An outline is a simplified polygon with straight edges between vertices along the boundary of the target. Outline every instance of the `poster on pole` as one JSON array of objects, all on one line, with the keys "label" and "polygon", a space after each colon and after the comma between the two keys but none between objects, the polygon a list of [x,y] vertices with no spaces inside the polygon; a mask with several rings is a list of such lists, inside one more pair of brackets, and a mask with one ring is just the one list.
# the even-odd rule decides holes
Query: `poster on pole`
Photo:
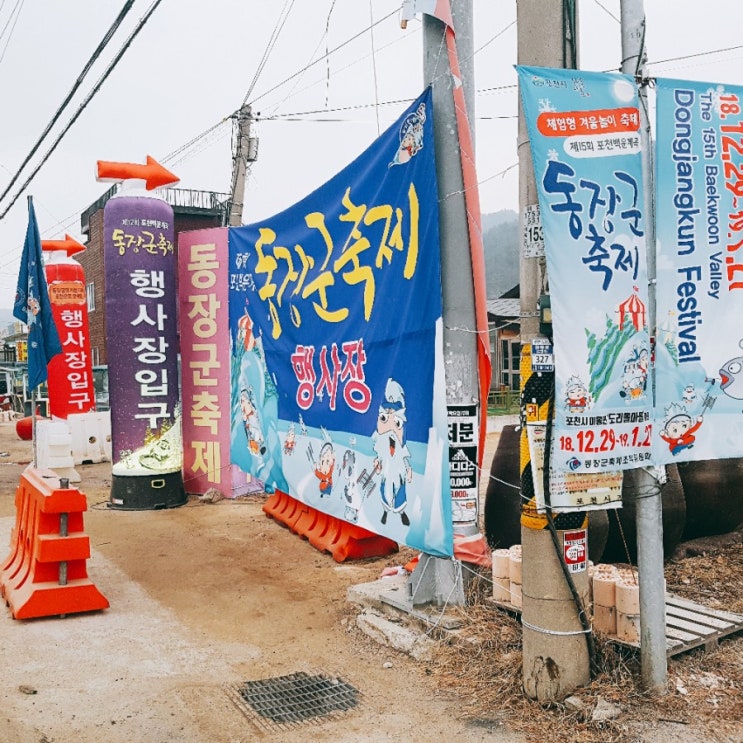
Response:
[{"label": "poster on pole", "polygon": [[619,74],[518,66],[518,73],[533,159],[547,263],[553,323],[555,374],[554,471],[573,473],[611,472],[647,465],[651,461],[652,403],[648,377],[650,361],[643,179],[639,103],[633,78]]},{"label": "poster on pole", "polygon": [[657,307],[658,337],[656,347],[657,388],[655,418],[654,457],[658,463],[718,459],[743,456],[743,283],[743,87],[668,79],[657,80],[656,199],[657,229]]},{"label": "poster on pole", "polygon": [[324,185],[286,211],[255,224],[230,229],[230,320],[232,344],[232,461],[271,489],[282,491],[314,508],[427,553],[442,556],[454,553],[444,366],[437,184],[433,140],[430,88],[366,151]]}]

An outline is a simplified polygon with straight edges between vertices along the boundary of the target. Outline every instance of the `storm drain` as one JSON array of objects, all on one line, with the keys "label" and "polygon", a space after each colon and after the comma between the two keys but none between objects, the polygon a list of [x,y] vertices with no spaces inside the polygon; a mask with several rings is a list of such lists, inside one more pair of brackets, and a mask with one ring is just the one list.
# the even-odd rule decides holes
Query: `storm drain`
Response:
[{"label": "storm drain", "polygon": [[347,682],[339,678],[324,674],[311,675],[305,672],[297,672],[290,675],[246,682],[229,686],[227,690],[234,703],[255,723],[264,728],[291,727],[310,722],[318,722],[339,716],[356,706],[360,699],[360,692]]}]

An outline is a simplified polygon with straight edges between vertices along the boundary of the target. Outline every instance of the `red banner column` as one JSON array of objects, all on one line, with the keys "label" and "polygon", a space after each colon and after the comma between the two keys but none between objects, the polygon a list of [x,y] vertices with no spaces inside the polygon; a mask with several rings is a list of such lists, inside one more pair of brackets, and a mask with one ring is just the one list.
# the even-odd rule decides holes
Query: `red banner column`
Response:
[{"label": "red banner column", "polygon": [[69,415],[95,411],[95,397],[90,345],[90,334],[84,269],[72,256],[86,248],[67,234],[64,241],[42,241],[42,247],[49,255],[45,268],[53,316],[64,352],[52,358],[48,365],[48,382],[50,415],[67,420]]}]

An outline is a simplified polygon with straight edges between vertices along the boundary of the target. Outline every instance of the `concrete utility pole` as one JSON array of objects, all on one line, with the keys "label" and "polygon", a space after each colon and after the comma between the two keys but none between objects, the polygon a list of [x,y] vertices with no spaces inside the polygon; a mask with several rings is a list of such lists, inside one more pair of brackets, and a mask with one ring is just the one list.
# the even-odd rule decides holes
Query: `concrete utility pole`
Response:
[{"label": "concrete utility pole", "polygon": [[[665,694],[667,678],[666,633],[662,507],[662,499],[657,478],[647,469],[639,469],[627,474],[633,486],[624,490],[635,498],[640,601],[641,673],[643,688],[653,694]],[[656,306],[655,301],[655,238],[654,185],[650,154],[652,145],[647,104],[647,87],[639,85],[641,130],[645,201],[645,227],[649,285],[649,320],[651,343],[655,341]],[[621,0],[622,56],[622,72],[637,78],[643,78],[647,59],[644,41],[646,29],[643,0]]]},{"label": "concrete utility pole", "polygon": [[233,147],[233,164],[229,216],[229,226],[242,226],[242,220],[246,176],[248,163],[257,160],[258,139],[251,136],[251,129],[253,120],[252,109],[249,104],[244,104],[237,114],[237,124]]},{"label": "concrete utility pole", "polygon": [[[590,661],[587,637],[546,520],[541,528],[531,528],[522,524],[522,574],[523,682],[526,695],[541,701],[558,701],[590,681]],[[521,0],[517,3],[518,63],[524,65],[558,68],[576,66],[575,16],[566,14],[565,0]],[[539,334],[538,299],[548,290],[545,257],[526,257],[526,240],[522,241],[520,268],[521,339],[523,345],[530,344]],[[524,236],[528,212],[532,213],[539,204],[525,118],[520,104],[518,138],[520,197],[520,233]],[[588,574],[584,571],[573,575],[574,586],[581,596],[588,596]],[[561,552],[565,535],[557,526]]]},{"label": "concrete utility pole", "polygon": [[[423,13],[424,55],[424,83],[432,85],[434,117],[434,142],[437,164],[444,331],[444,353],[447,407],[475,408],[475,420],[479,417],[479,400],[476,323],[472,265],[468,245],[468,230],[457,122],[452,91],[455,83],[450,70],[443,22]],[[413,603],[464,604],[464,581],[461,564],[454,561],[423,555],[412,577]],[[470,123],[474,122],[473,0],[452,0],[451,4],[461,76]],[[470,520],[458,522],[455,515],[454,533],[465,536],[478,534],[477,501],[475,497],[475,511],[469,513]]]}]

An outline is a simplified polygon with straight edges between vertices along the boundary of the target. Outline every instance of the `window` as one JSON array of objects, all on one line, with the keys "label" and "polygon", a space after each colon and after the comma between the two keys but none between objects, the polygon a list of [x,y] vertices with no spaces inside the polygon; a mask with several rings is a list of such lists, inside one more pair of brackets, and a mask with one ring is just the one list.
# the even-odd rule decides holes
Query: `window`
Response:
[{"label": "window", "polygon": [[91,347],[91,361],[93,366],[96,366],[100,364],[100,355],[98,347]]},{"label": "window", "polygon": [[504,339],[501,342],[501,359],[500,382],[504,388],[518,391],[520,388],[520,342],[515,342]]},{"label": "window", "polygon": [[95,282],[91,282],[86,285],[87,308],[89,312],[94,311],[95,309]]}]

